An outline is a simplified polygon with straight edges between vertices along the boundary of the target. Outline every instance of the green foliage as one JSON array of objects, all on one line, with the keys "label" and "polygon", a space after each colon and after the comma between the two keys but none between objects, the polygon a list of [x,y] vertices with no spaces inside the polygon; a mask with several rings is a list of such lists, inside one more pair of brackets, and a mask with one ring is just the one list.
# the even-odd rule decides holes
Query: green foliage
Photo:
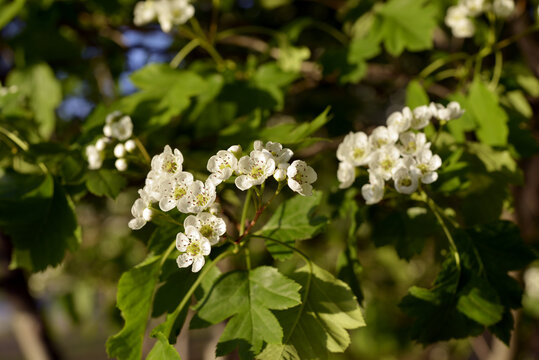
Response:
[{"label": "green foliage", "polygon": [[157,281],[160,268],[160,257],[151,257],[127,272],[123,274],[119,282],[117,297],[117,306],[121,310],[125,323],[121,331],[108,339],[106,346],[108,356],[120,359],[140,359],[142,354],[142,348],[143,338],[146,331],[146,324],[148,320],[152,306],[152,298]]},{"label": "green foliage", "polygon": [[126,186],[127,182],[124,177],[120,175],[117,171],[106,169],[100,169],[96,170],[89,170],[86,174],[86,185],[89,191],[95,195],[100,196],[107,196],[112,198],[116,198],[116,197],[123,189]]},{"label": "green foliage", "polygon": [[[305,197],[298,195],[282,203],[277,209],[265,225],[256,234],[272,238],[286,243],[293,246],[297,240],[304,240],[309,239],[322,231],[327,223],[327,219],[322,216],[314,216],[315,209],[320,204],[322,197],[322,193],[316,192],[310,197]],[[278,243],[267,241],[266,246],[274,258],[281,260],[286,259],[292,255],[292,250]]]},{"label": "green foliage", "polygon": [[14,173],[4,173],[0,178],[0,225],[3,231],[9,235],[14,246],[14,250],[12,262],[13,266],[25,268],[32,271],[40,271],[50,266],[56,266],[61,262],[67,250],[74,252],[78,247],[81,240],[80,228],[77,222],[73,203],[60,184],[50,175],[25,175]]},{"label": "green foliage", "polygon": [[157,341],[156,343],[146,358],[146,360],[181,360],[181,358],[173,346],[169,344],[165,336],[159,333],[157,337]]},{"label": "green foliage", "polygon": [[354,329],[365,325],[361,311],[353,294],[348,286],[320,267],[313,265],[312,274],[308,266],[298,269],[290,276],[293,280],[302,285],[302,305],[277,313],[277,317],[284,330],[284,340],[282,344],[269,344],[258,358],[265,360],[290,359],[327,359],[330,353],[336,353],[343,352],[350,343],[350,338],[346,329]]},{"label": "green foliage", "polygon": [[436,24],[435,16],[436,12],[434,7],[429,4],[425,6],[426,0],[391,0],[386,3],[375,8],[377,15],[371,31],[376,36],[379,41],[383,41],[386,49],[391,55],[395,56],[399,55],[406,49],[410,51],[418,51],[432,48],[432,37]]},{"label": "green foliage", "polygon": [[219,278],[212,290],[206,298],[202,300],[198,310],[199,317],[214,324],[231,317],[221,336],[217,350],[217,356],[224,355],[235,347],[239,339],[245,340],[250,344],[249,351],[254,354],[259,353],[264,343],[273,344],[280,344],[284,333],[274,314],[269,310],[281,310],[296,306],[300,303],[299,285],[279,273],[275,268],[264,266],[251,271],[241,271],[228,273]]}]

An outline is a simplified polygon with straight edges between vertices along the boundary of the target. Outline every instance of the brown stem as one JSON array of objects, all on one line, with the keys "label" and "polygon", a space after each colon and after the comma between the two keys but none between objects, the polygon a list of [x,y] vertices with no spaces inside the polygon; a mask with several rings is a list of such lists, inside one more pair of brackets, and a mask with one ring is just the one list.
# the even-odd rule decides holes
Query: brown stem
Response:
[{"label": "brown stem", "polygon": [[0,288],[11,302],[15,310],[13,325],[16,337],[22,341],[19,341],[20,347],[26,358],[37,359],[62,359],[60,352],[50,337],[48,331],[44,318],[38,308],[36,299],[30,294],[26,277],[21,269],[9,270],[10,256],[12,249],[11,244],[7,236],[0,231]]}]

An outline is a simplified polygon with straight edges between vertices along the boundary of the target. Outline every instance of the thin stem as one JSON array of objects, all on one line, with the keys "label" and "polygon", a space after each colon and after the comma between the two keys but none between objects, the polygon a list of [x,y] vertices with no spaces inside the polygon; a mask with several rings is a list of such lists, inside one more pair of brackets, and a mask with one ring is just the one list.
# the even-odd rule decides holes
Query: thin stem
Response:
[{"label": "thin stem", "polygon": [[183,47],[170,62],[170,67],[175,68],[177,68],[181,63],[186,56],[197,47],[201,44],[199,39],[193,39]]},{"label": "thin stem", "polygon": [[[222,253],[215,258],[211,263],[204,266],[200,274],[184,296],[181,301],[172,314],[168,316],[176,319],[184,307],[191,298],[191,297],[199,285],[206,275],[219,261],[233,253],[233,249],[231,248]],[[165,329],[166,333],[165,335],[168,339],[172,326],[168,329]]]},{"label": "thin stem", "polygon": [[[0,132],[4,135],[16,145],[20,148],[25,152],[28,152],[29,148],[29,145],[15,134],[12,132],[0,126]],[[37,164],[40,169],[41,169],[43,173],[48,174],[49,172],[48,168],[46,166],[43,162],[38,162]]]},{"label": "thin stem", "polygon": [[217,33],[216,40],[221,40],[230,36],[241,34],[250,33],[255,33],[267,35],[274,37],[280,37],[283,35],[277,31],[272,29],[259,26],[246,26],[244,27],[239,27],[227,30]]},{"label": "thin stem", "polygon": [[[245,230],[238,238],[235,242],[236,244],[240,244],[241,242],[249,233],[258,220],[260,216],[263,212],[270,204],[273,200],[278,194],[283,186],[279,186],[274,194],[267,203],[266,203],[258,208],[253,218],[250,223],[249,223],[245,229]],[[258,190],[254,186],[253,189]]]},{"label": "thin stem", "polygon": [[348,37],[344,34],[335,28],[325,23],[321,22],[315,22],[310,25],[321,30],[325,32],[330,35],[342,44],[347,45],[349,41]]},{"label": "thin stem", "polygon": [[298,254],[305,261],[309,268],[307,280],[305,286],[305,292],[303,296],[302,302],[299,309],[298,314],[295,319],[286,338],[283,343],[286,344],[289,340],[295,329],[298,323],[306,303],[308,297],[310,292],[311,280],[312,282],[313,267],[312,262],[307,255],[295,247],[273,238],[261,235],[254,235],[254,236],[277,243],[290,249]]},{"label": "thin stem", "polygon": [[246,195],[242,212],[239,231],[240,236],[244,235],[246,225],[245,224],[248,210],[251,196],[252,192],[250,188]]},{"label": "thin stem", "polygon": [[501,51],[497,51],[495,54],[495,66],[493,72],[493,76],[491,81],[489,85],[489,88],[493,91],[495,90],[499,82],[501,75],[502,72],[503,58]]},{"label": "thin stem", "polygon": [[136,137],[134,139],[137,147],[142,154],[146,163],[149,164],[151,164],[151,158],[141,141]]},{"label": "thin stem", "polygon": [[440,58],[434,61],[426,67],[420,72],[419,77],[420,78],[424,79],[432,73],[441,67],[453,61],[467,58],[470,55],[466,53],[455,53],[457,54],[452,54],[442,58]]},{"label": "thin stem", "polygon": [[213,44],[214,42],[217,31],[218,25],[218,20],[220,4],[220,0],[212,0],[212,14],[208,38],[209,42]]},{"label": "thin stem", "polygon": [[426,200],[427,204],[431,210],[434,214],[439,224],[442,228],[447,238],[456,263],[458,269],[460,270],[460,256],[458,252],[458,249],[454,240],[452,236],[443,219],[439,213],[437,208],[434,204],[434,200],[425,193],[427,198]]},{"label": "thin stem", "polygon": [[251,264],[250,251],[248,245],[246,245],[244,251],[245,249],[245,256],[246,266],[247,270],[251,270]]}]

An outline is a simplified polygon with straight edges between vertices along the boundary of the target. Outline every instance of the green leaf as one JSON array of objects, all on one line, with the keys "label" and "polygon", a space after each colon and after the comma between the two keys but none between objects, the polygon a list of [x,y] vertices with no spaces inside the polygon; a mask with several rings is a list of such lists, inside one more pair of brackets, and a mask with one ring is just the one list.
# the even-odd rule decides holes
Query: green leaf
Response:
[{"label": "green leaf", "polygon": [[278,272],[275,268],[264,266],[250,271],[239,271],[227,273],[218,279],[208,296],[202,302],[198,309],[199,317],[211,323],[215,324],[230,318],[219,341],[217,356],[223,355],[219,349],[228,349],[230,342],[234,343],[238,340],[246,340],[251,346],[250,351],[254,354],[259,353],[264,343],[277,344],[282,342],[283,332],[275,316],[270,310],[283,310],[300,304],[299,285]]},{"label": "green leaf", "polygon": [[[261,235],[273,238],[293,246],[296,240],[304,240],[309,239],[321,232],[327,223],[327,218],[314,215],[316,207],[320,204],[322,197],[322,192],[315,191],[311,197],[305,197],[298,195],[282,203],[277,209],[262,229],[255,234]],[[267,241],[267,248],[275,259],[283,260],[291,256],[292,250],[282,245]]]},{"label": "green leaf", "polygon": [[305,304],[283,311],[276,312],[284,331],[284,340],[282,344],[269,346],[257,357],[266,360],[291,359],[309,360],[314,359],[327,359],[330,352],[335,353],[344,352],[351,342],[347,330],[365,326],[362,314],[356,299],[348,286],[328,272],[313,264],[313,273],[310,274],[308,265],[291,274],[292,279],[302,285],[302,296]]},{"label": "green leaf", "polygon": [[417,80],[413,80],[408,83],[406,90],[406,105],[412,109],[416,108],[416,107],[429,104],[429,98],[425,90],[421,84]]},{"label": "green leaf", "polygon": [[86,186],[90,192],[97,196],[107,196],[111,198],[115,198],[125,187],[127,183],[126,179],[122,176],[116,171],[108,169],[100,169],[98,170],[89,170],[86,175]]},{"label": "green leaf", "polygon": [[475,278],[468,284],[469,292],[460,296],[457,305],[457,309],[471,319],[486,326],[494,325],[502,319],[504,308],[499,302],[498,296],[493,289],[488,286],[486,286],[482,279]]},{"label": "green leaf", "polygon": [[495,146],[503,146],[507,145],[508,132],[507,116],[503,109],[499,106],[496,94],[490,91],[486,85],[477,79],[471,85],[468,97],[468,107],[465,109],[470,112],[474,120],[479,127],[476,131],[476,133],[480,141],[488,145]]},{"label": "green leaf", "polygon": [[382,40],[387,51],[394,56],[398,56],[406,49],[410,51],[419,51],[432,48],[432,40],[434,30],[437,24],[436,19],[436,8],[430,4],[425,6],[426,0],[391,0],[378,7],[375,7],[377,16],[373,25],[372,33],[377,34],[377,39]]},{"label": "green leaf", "polygon": [[268,63],[258,67],[251,81],[252,84],[257,88],[266,91],[272,95],[276,102],[275,109],[280,110],[284,105],[284,99],[285,93],[283,90],[294,81],[300,77],[299,72],[287,71],[283,70],[277,63]]},{"label": "green leaf", "polygon": [[110,358],[137,360],[141,358],[142,354],[142,345],[147,323],[152,306],[152,298],[155,286],[156,286],[160,269],[159,257],[151,257],[122,275],[119,282],[117,296],[117,305],[120,310],[125,321],[124,326],[120,332],[110,337],[106,342],[107,353]]},{"label": "green leaf", "polygon": [[149,354],[147,355],[146,360],[181,360],[180,356],[172,345],[170,345],[166,337],[161,333],[156,334],[157,340]]},{"label": "green leaf", "polygon": [[0,30],[11,21],[24,7],[26,0],[15,0],[3,5],[0,1]]},{"label": "green leaf", "polygon": [[49,175],[37,175],[6,173],[0,177],[0,226],[5,233],[9,235],[14,246],[14,257],[12,261],[12,266],[28,268],[28,270],[39,271],[43,270],[49,266],[56,266],[62,261],[67,250],[73,251],[77,249],[81,240],[80,229],[78,225],[72,201],[65,192],[64,188]]},{"label": "green leaf", "polygon": [[15,70],[11,72],[7,80],[8,85],[17,85],[22,93],[29,97],[30,101],[30,106],[34,113],[35,120],[37,121],[39,133],[43,138],[48,139],[54,131],[56,119],[55,110],[62,100],[62,92],[60,83],[56,78],[53,71],[47,63],[39,63],[23,70]]}]

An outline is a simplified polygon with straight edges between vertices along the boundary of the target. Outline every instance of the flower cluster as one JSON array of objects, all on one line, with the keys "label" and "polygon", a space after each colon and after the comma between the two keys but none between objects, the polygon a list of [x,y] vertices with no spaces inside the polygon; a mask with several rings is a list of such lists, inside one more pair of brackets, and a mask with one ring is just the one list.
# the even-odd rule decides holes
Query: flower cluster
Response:
[{"label": "flower cluster", "polygon": [[396,190],[401,193],[410,194],[418,189],[419,182],[429,184],[437,180],[438,175],[436,171],[441,165],[441,159],[430,150],[431,143],[427,141],[425,134],[419,130],[425,128],[433,118],[445,122],[459,117],[464,113],[457,102],[450,102],[447,107],[433,103],[415,108],[413,111],[406,106],[402,111],[393,113],[387,118],[386,126],[379,126],[373,130],[370,136],[362,132],[348,134],[338,148],[337,157],[340,161],[337,176],[340,183],[340,188],[346,188],[351,186],[355,179],[355,168],[359,166],[368,166],[369,183],[364,185],[361,190],[367,204],[373,204],[382,200],[384,194],[385,182],[392,179]]},{"label": "flower cluster", "polygon": [[188,0],[146,0],[136,4],[134,11],[134,21],[135,25],[139,26],[147,24],[157,19],[160,24],[163,31],[166,32],[170,32],[173,25],[180,25],[186,23],[194,14],[195,10]]},{"label": "flower cluster", "polygon": [[460,38],[464,38],[473,36],[475,32],[475,26],[472,18],[480,16],[482,13],[492,11],[498,18],[506,18],[514,11],[515,5],[514,0],[495,0],[491,1],[485,0],[460,0],[458,5],[449,7],[445,19],[446,25],[450,27],[454,36]]},{"label": "flower cluster", "polygon": [[136,148],[136,142],[132,139],[133,125],[130,117],[119,112],[115,111],[106,117],[106,123],[103,129],[104,136],[98,139],[95,144],[86,146],[86,154],[90,169],[97,169],[101,168],[105,155],[106,149],[109,144],[113,144],[114,139],[116,139],[116,144],[112,152],[116,158],[115,165],[118,171],[125,171],[128,166],[126,158],[127,153],[132,153]]},{"label": "flower cluster", "polygon": [[160,211],[167,212],[175,208],[181,213],[190,214],[184,221],[184,232],[176,234],[176,247],[182,254],[177,258],[178,267],[187,267],[191,265],[193,273],[199,271],[205,262],[204,257],[210,254],[212,245],[217,244],[220,238],[226,231],[225,221],[217,216],[216,187],[236,174],[234,183],[242,191],[264,183],[267,178],[272,176],[281,183],[287,180],[289,187],[303,196],[312,194],[312,184],[317,178],[315,171],[303,161],[298,160],[288,163],[293,154],[291,150],[283,147],[278,143],[269,142],[264,145],[261,141],[255,141],[253,151],[248,155],[242,157],[242,148],[238,145],[219,151],[208,160],[207,167],[210,174],[204,182],[195,179],[192,174],[183,170],[183,154],[177,149],[172,150],[167,144],[162,153],[153,157],[150,170],[146,178],[144,187],[139,190],[139,197],[133,205],[131,211],[134,218],[129,223],[129,227],[134,230],[142,228],[154,215],[154,204],[158,204]]}]

